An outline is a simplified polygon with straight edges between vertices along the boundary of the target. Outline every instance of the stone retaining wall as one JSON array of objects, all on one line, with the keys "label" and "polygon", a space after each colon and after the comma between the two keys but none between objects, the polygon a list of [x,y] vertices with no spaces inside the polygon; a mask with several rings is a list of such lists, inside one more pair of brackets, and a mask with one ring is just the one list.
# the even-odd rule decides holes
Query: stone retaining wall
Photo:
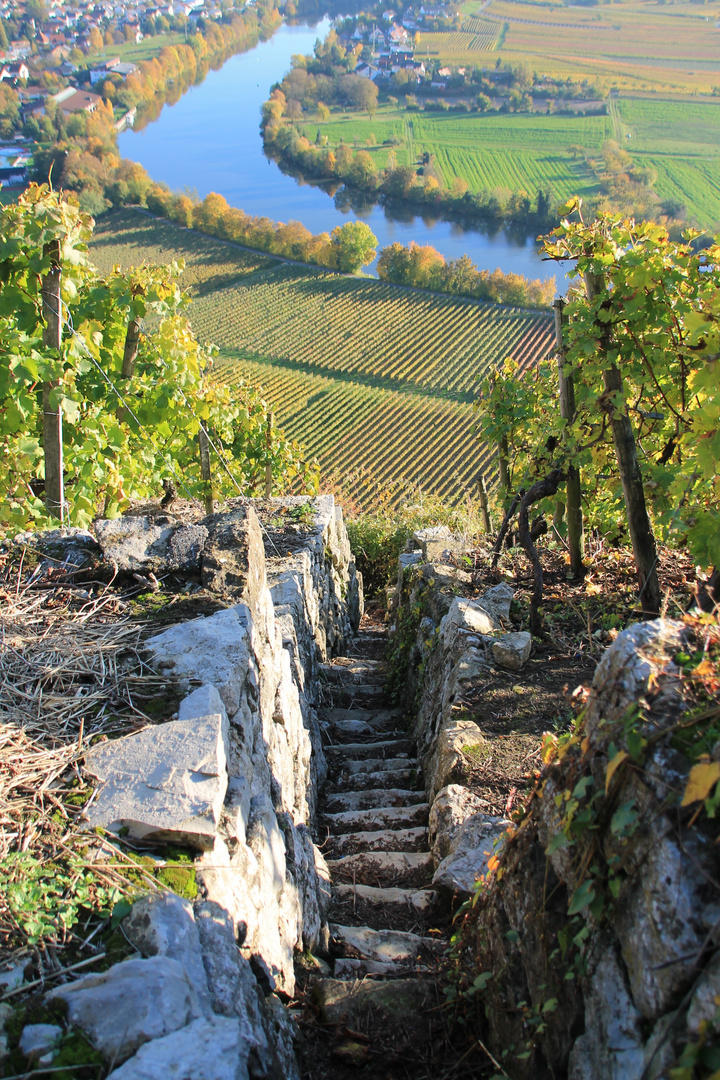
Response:
[{"label": "stone retaining wall", "polygon": [[[96,534],[106,560],[122,571],[149,576],[168,567],[200,581],[228,605],[212,615],[171,626],[146,642],[151,663],[187,691],[175,720],[91,750],[85,768],[101,782],[87,812],[88,824],[128,832],[132,837],[195,847],[199,896],[194,905],[171,894],[155,894],[135,905],[123,928],[139,956],[60,988],[55,995],[67,1001],[70,1019],[119,1067],[111,1075],[123,1080],[167,1074],[182,1080],[216,1080],[270,1077],[280,1080],[297,1076],[292,1045],[292,1024],[276,993],[293,994],[293,953],[326,945],[330,884],[324,858],[312,839],[318,792],[326,771],[315,708],[318,694],[317,665],[340,651],[358,626],[362,608],[362,583],[354,565],[342,517],[331,496],[264,501],[262,523],[250,501],[240,501],[227,512],[188,525],[168,518],[126,518],[97,524]],[[283,520],[281,527],[269,519],[268,508]]]},{"label": "stone retaining wall", "polygon": [[[502,585],[469,602],[470,576],[441,559],[433,563],[417,552],[402,556],[394,604],[394,656],[405,678],[405,700],[415,702],[414,721],[431,809],[430,829],[436,868],[434,883],[464,898],[474,893],[474,879],[487,874],[477,902],[459,924],[466,989],[470,986],[481,1039],[509,1075],[551,1080],[644,1080],[706,1074],[717,1068],[720,1027],[720,965],[719,961],[720,861],[712,813],[703,809],[702,793],[686,807],[682,803],[692,765],[674,734],[693,708],[701,717],[703,698],[681,669],[691,655],[702,656],[709,639],[705,626],[659,619],[621,632],[600,661],[576,732],[555,750],[549,739],[544,771],[522,818],[503,835],[505,824],[482,813],[482,794],[463,786],[473,746],[483,744],[482,730],[461,714],[494,663],[519,671],[528,642],[502,633],[511,591]],[[700,761],[713,769],[720,753],[716,743]],[[717,671],[715,689],[706,719],[717,715]]]}]

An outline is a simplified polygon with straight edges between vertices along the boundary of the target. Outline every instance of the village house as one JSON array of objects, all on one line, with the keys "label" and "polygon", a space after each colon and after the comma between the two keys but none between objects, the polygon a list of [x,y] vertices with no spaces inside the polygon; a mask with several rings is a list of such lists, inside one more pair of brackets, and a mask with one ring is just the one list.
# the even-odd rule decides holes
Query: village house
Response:
[{"label": "village house", "polygon": [[24,60],[15,60],[0,67],[0,81],[6,80],[15,83],[29,78],[29,69]]}]

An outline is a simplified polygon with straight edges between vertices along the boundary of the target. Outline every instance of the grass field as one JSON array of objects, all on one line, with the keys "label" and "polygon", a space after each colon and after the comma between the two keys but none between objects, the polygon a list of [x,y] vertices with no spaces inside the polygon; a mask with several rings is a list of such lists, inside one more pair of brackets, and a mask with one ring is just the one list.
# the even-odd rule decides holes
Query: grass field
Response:
[{"label": "grass field", "polygon": [[[685,204],[691,222],[709,230],[720,226],[720,101],[711,92],[720,85],[720,11],[716,6],[679,1],[671,3],[635,2],[589,7],[525,0],[471,0],[462,6],[462,31],[421,33],[417,53],[454,65],[469,64],[493,68],[496,60],[512,63],[526,62],[534,72],[554,77],[594,79],[601,93],[620,95],[610,99],[612,116],[605,118],[587,118],[584,128],[558,125],[560,118],[542,115],[481,118],[477,128],[468,128],[468,119],[449,115],[444,133],[428,127],[425,141],[420,133],[423,122],[415,122],[415,146],[436,154],[437,164],[446,181],[460,175],[473,189],[492,186],[530,189],[545,182],[562,198],[572,191],[587,197],[598,189],[593,176],[566,148],[573,142],[590,152],[605,138],[615,137],[642,165],[653,165],[658,177],[655,189],[660,198]],[[495,37],[486,59],[472,38],[485,34]]]},{"label": "grass field", "polygon": [[[647,89],[709,92],[720,80],[720,30],[716,6],[677,1],[671,4],[648,2],[616,3],[611,6],[587,7],[529,3],[512,0],[492,0],[479,11],[475,2],[463,5],[466,24],[474,27],[483,22],[506,28],[498,54],[509,61],[526,60],[533,67],[551,75],[576,74],[603,78],[627,89]],[[445,49],[441,34],[421,35],[420,48],[445,56],[450,60],[473,62],[472,54],[461,55],[448,33]]]},{"label": "grass field", "polygon": [[484,458],[473,434],[473,395],[481,375],[509,354],[528,367],[552,350],[552,319],[548,315],[400,288],[367,278],[350,278],[250,253],[134,211],[113,211],[99,219],[91,250],[92,258],[103,272],[115,265],[157,264],[182,256],[188,265],[184,283],[193,295],[191,318],[199,336],[221,347],[215,377],[227,382],[242,378],[261,386],[282,427],[319,457],[325,476],[363,469],[380,485],[401,479],[417,482],[424,490],[457,499],[473,484]]}]

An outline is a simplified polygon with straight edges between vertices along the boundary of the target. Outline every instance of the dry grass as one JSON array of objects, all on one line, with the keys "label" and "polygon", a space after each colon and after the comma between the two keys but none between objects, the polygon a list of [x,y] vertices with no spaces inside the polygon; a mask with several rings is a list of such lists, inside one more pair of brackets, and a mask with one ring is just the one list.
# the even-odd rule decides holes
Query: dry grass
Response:
[{"label": "dry grass", "polygon": [[[93,907],[93,881],[106,890],[127,891],[146,870],[99,835],[82,828],[82,807],[93,793],[79,766],[90,742],[139,730],[156,721],[145,711],[147,704],[166,692],[167,678],[156,674],[145,662],[140,649],[148,626],[130,618],[129,607],[110,586],[99,581],[76,585],[71,572],[46,560],[28,568],[28,552],[11,549],[0,556],[0,872],[7,888],[0,888],[0,948],[16,957],[30,954],[41,983],[71,963],[88,957],[88,947],[77,949],[81,939],[59,922],[56,931],[35,942],[22,915],[6,896],[23,871],[15,860],[24,852],[50,878],[65,873],[71,859],[73,874],[90,869],[88,917]],[[90,958],[98,953],[97,946],[89,946]],[[66,946],[73,946],[71,953],[60,955]]]}]

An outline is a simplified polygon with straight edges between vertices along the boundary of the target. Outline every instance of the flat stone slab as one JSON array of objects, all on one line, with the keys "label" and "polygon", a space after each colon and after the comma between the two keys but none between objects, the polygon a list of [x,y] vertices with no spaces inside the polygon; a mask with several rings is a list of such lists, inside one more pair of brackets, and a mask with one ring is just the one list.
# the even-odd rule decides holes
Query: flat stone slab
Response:
[{"label": "flat stone slab", "polygon": [[134,838],[169,840],[204,849],[212,848],[227,786],[228,722],[223,714],[216,714],[172,722],[148,728],[138,734],[103,743],[89,751],[86,757],[86,771],[102,783],[98,794],[85,813],[88,824],[115,830],[125,826]]},{"label": "flat stone slab", "polygon": [[99,974],[88,975],[76,982],[58,987],[48,995],[50,1001],[61,1000],[67,1004],[69,1022],[83,1031],[93,1046],[110,1061],[122,1062],[146,1042],[161,1038],[199,1017],[201,1011],[197,996],[182,965],[171,957],[157,955],[148,959],[132,959],[124,961]]},{"label": "flat stone slab", "polygon": [[208,529],[202,524],[183,524],[168,515],[151,518],[143,516],[126,516],[111,520],[96,521],[94,528],[106,562],[116,564],[119,570],[127,572],[161,570],[177,570],[188,572],[199,570],[202,551],[208,535]]},{"label": "flat stone slab", "polygon": [[170,670],[176,679],[214,684],[231,718],[237,712],[243,695],[243,685],[246,677],[250,645],[250,633],[248,625],[249,611],[245,604],[238,604],[205,617],[172,626],[147,641],[146,645],[158,667]]},{"label": "flat stone slab", "polygon": [[389,758],[376,757],[345,761],[342,766],[342,775],[350,775],[355,776],[359,774],[391,772],[395,770],[407,769],[416,763],[416,759],[410,759],[407,755]]},{"label": "flat stone slab", "polygon": [[109,1080],[199,1080],[242,1080],[248,1076],[246,1061],[250,1045],[240,1021],[236,1017],[213,1016],[196,1020],[180,1030],[144,1045],[135,1056],[110,1074]]},{"label": "flat stone slab", "polygon": [[329,793],[340,793],[365,790],[377,789],[386,784],[392,788],[409,787],[415,782],[416,774],[415,769],[408,767],[407,762],[404,768],[385,770],[379,772],[355,773],[340,776],[328,782],[325,790]]},{"label": "flat stone slab", "polygon": [[374,884],[382,887],[404,885],[404,878],[426,875],[426,882],[430,881],[434,867],[431,852],[402,852],[398,851],[376,852],[366,851],[328,861],[327,865],[334,880],[341,882],[358,882],[364,884]]},{"label": "flat stone slab", "polygon": [[355,832],[330,837],[327,847],[328,853],[338,857],[363,851],[421,851],[427,848],[428,830],[424,828],[408,828],[410,829]]},{"label": "flat stone slab", "polygon": [[344,792],[328,795],[325,800],[325,809],[328,814],[342,813],[346,811],[371,809],[375,807],[391,807],[408,806],[425,802],[425,795],[424,791],[401,788],[373,788],[365,790]]},{"label": "flat stone slab", "polygon": [[368,927],[350,927],[335,923],[330,923],[330,934],[333,947],[337,952],[350,950],[367,959],[383,963],[395,963],[409,965],[424,963],[442,946],[442,942],[409,932],[389,930],[374,930]]},{"label": "flat stone slab", "polygon": [[400,755],[410,755],[414,749],[414,742],[409,739],[391,739],[360,743],[344,743],[340,745],[329,745],[324,748],[327,755],[333,755],[337,757],[357,760],[361,759],[383,757],[396,757]]},{"label": "flat stone slab", "polygon": [[362,908],[371,908],[376,912],[380,910],[394,915],[401,914],[422,915],[429,914],[438,901],[438,893],[432,889],[414,890],[392,887],[385,888],[358,884],[342,884],[333,886],[333,900],[343,903],[348,902],[356,903]]},{"label": "flat stone slab", "polygon": [[377,831],[389,828],[405,828],[428,825],[429,803],[418,803],[410,806],[385,807],[385,806],[362,810],[354,810],[338,813],[323,815],[322,822],[335,834],[357,831]]},{"label": "flat stone slab", "polygon": [[399,710],[383,708],[373,709],[367,709],[359,708],[355,709],[324,707],[319,710],[320,718],[332,725],[359,722],[365,724],[377,731],[390,731],[402,726],[403,720],[402,714]]}]

